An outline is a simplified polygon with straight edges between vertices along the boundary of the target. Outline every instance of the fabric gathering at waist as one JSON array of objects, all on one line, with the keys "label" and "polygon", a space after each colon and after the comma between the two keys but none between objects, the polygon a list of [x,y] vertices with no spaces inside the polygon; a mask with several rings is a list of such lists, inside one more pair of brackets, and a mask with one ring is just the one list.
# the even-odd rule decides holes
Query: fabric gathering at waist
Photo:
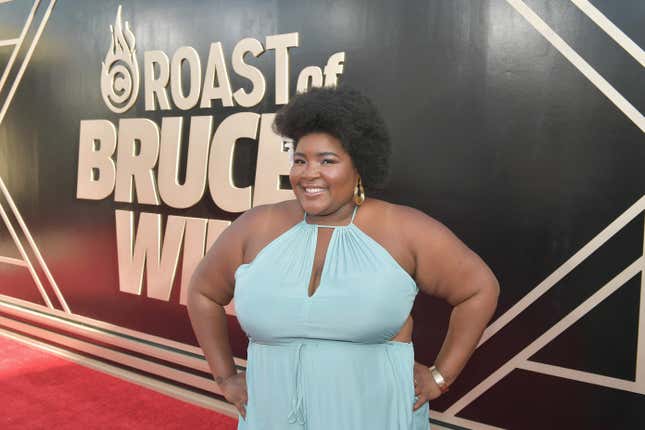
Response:
[{"label": "fabric gathering at waist", "polygon": [[300,344],[307,345],[336,345],[344,347],[350,346],[351,347],[378,348],[385,345],[402,346],[407,346],[412,347],[412,342],[407,342],[388,340],[377,342],[364,342],[348,341],[332,339],[306,338],[288,338],[268,340],[260,340],[249,338],[249,344],[298,348]]},{"label": "fabric gathering at waist", "polygon": [[302,338],[288,339],[261,340],[249,339],[249,346],[266,346],[277,347],[291,350],[295,355],[294,369],[292,379],[292,396],[290,400],[290,409],[287,418],[289,423],[298,423],[307,426],[307,418],[306,405],[304,396],[305,390],[303,378],[303,366],[302,362],[304,350],[310,347],[329,347],[338,346],[341,353],[347,353],[347,347],[354,347],[358,349],[372,349],[384,351],[391,371],[396,379],[400,379],[402,377],[394,364],[394,360],[390,354],[390,350],[398,348],[413,348],[412,343],[388,340],[382,342],[370,343],[366,343],[328,339]]}]

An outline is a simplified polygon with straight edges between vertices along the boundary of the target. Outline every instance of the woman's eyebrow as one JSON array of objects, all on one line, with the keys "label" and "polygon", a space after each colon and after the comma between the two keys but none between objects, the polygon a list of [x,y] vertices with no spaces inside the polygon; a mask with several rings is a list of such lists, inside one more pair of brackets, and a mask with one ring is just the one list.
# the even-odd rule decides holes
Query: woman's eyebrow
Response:
[{"label": "woman's eyebrow", "polygon": [[[315,154],[318,157],[329,155],[332,155],[338,157],[338,154],[337,154],[333,152],[319,152]],[[304,158],[305,154],[301,152],[296,152],[295,151],[294,156],[296,155],[303,156]]]}]

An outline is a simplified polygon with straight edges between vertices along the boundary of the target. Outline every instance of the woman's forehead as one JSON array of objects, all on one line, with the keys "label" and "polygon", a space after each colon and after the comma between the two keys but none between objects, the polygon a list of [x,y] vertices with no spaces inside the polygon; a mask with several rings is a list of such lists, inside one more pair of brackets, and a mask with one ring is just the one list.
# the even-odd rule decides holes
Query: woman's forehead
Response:
[{"label": "woman's forehead", "polygon": [[327,133],[320,132],[316,133],[310,133],[301,137],[296,143],[295,152],[308,155],[330,155],[324,153],[333,153],[338,156],[347,155],[347,153],[340,140]]}]

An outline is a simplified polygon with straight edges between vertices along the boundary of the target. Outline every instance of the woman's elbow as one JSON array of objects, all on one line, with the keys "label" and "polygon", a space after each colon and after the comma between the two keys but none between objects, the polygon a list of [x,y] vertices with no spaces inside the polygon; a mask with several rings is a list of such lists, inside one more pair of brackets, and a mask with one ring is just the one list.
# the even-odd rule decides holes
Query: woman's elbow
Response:
[{"label": "woman's elbow", "polygon": [[199,303],[199,299],[203,296],[202,290],[204,282],[201,275],[200,276],[199,270],[195,270],[192,276],[188,285],[187,293],[186,298],[186,304],[189,315],[193,312]]},{"label": "woman's elbow", "polygon": [[487,270],[483,277],[481,281],[480,294],[482,298],[482,302],[485,303],[489,311],[491,317],[497,307],[498,300],[500,293],[500,285],[497,279],[491,271]]}]

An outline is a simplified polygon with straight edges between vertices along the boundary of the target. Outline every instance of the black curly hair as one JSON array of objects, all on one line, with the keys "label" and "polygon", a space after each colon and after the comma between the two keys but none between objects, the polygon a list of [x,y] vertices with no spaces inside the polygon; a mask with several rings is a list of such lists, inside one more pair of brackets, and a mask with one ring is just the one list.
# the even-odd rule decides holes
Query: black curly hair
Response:
[{"label": "black curly hair", "polygon": [[330,134],[339,140],[351,158],[360,175],[364,188],[368,190],[383,188],[389,176],[389,161],[391,153],[391,144],[385,123],[374,104],[360,92],[346,86],[313,88],[307,92],[296,95],[277,112],[273,126],[275,132],[294,141],[296,147],[301,137],[314,132],[322,132]]}]

